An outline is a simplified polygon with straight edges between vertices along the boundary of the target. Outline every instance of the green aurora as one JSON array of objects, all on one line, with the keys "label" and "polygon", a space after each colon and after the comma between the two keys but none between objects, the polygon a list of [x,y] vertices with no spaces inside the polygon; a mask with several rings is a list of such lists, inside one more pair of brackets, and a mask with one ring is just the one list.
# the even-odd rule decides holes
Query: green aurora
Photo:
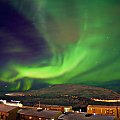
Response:
[{"label": "green aurora", "polygon": [[[24,85],[23,90],[27,90],[30,89],[34,81],[31,79],[36,79],[36,81],[42,81],[49,84],[80,84],[100,86],[104,85],[113,81],[114,80],[120,80],[120,19],[120,4],[119,0],[9,0],[9,2],[14,9],[24,16],[27,20],[31,22],[37,30],[43,37],[45,39],[48,46],[47,52],[51,55],[48,59],[42,59],[44,60],[38,59],[37,61],[30,64],[22,64],[14,60],[12,60],[7,64],[5,69],[2,73],[1,77],[1,81],[13,83],[17,81],[16,85],[13,89],[19,89],[21,85],[19,81],[20,79],[24,79]],[[11,52],[14,52],[18,50],[24,51],[25,49],[21,47],[16,47],[18,48]]]}]

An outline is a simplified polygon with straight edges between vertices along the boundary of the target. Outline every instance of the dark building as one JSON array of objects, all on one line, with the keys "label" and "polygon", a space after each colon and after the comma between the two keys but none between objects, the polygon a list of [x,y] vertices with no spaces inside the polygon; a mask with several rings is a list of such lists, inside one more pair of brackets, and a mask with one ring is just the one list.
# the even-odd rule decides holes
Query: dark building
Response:
[{"label": "dark building", "polygon": [[0,104],[0,120],[16,120],[17,111],[19,110],[19,107],[12,106],[8,106],[6,105]]},{"label": "dark building", "polygon": [[17,120],[58,120],[58,117],[63,113],[60,111],[46,110],[40,110],[27,108],[25,109],[21,109],[18,111],[18,115],[17,118],[18,116]]},{"label": "dark building", "polygon": [[115,120],[115,117],[114,116],[110,116],[98,115],[91,115],[93,114],[89,115],[86,113],[76,113],[72,112],[74,113],[69,113],[60,115],[58,118],[58,120]]}]

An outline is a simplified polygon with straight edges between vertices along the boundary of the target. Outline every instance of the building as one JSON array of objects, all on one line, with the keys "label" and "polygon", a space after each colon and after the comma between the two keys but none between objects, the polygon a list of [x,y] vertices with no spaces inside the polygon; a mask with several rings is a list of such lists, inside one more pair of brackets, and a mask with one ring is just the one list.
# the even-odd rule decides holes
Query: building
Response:
[{"label": "building", "polygon": [[11,102],[7,102],[6,100],[0,100],[0,102],[6,105],[13,106],[23,107],[23,104],[20,103],[20,101],[17,101],[11,100]]},{"label": "building", "polygon": [[90,114],[97,114],[111,116],[117,116],[115,117],[120,118],[120,106],[110,106],[96,105],[88,105],[87,109],[87,113]]},{"label": "building", "polygon": [[19,109],[19,107],[11,106],[3,105],[5,104],[0,104],[0,120],[16,120],[16,116],[17,112]]},{"label": "building", "polygon": [[58,120],[58,117],[63,113],[60,111],[46,110],[38,110],[34,108],[35,109],[31,108],[33,109],[27,108],[25,109],[21,109],[18,111],[17,120]]},{"label": "building", "polygon": [[70,112],[72,113],[63,114],[58,117],[58,120],[115,120],[115,117],[114,116],[110,116],[98,115],[91,115],[93,114],[89,115],[86,113],[78,113]]},{"label": "building", "polygon": [[78,120],[83,120],[83,116],[80,116],[78,113],[70,112],[68,113],[63,114],[58,117],[58,120],[75,120],[73,119]]},{"label": "building", "polygon": [[72,110],[72,106],[66,106],[52,105],[45,105],[42,104],[38,106],[45,110],[51,110],[60,111],[64,113],[65,112],[71,112]]}]

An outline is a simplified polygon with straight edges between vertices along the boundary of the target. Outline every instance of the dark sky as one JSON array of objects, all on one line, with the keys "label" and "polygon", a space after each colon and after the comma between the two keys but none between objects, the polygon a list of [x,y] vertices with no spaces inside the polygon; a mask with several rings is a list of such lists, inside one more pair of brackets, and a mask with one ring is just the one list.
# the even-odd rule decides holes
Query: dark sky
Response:
[{"label": "dark sky", "polygon": [[107,88],[119,91],[120,84],[119,79],[120,81],[120,46],[119,48],[120,42],[120,0],[91,0],[91,2],[88,0],[68,0],[62,0],[58,1],[54,0],[39,0],[41,1],[33,0],[1,0],[0,3],[0,69],[0,77],[1,85],[4,89],[13,90],[17,90],[21,89],[25,90],[37,88],[46,86],[50,84],[80,84],[98,86]]},{"label": "dark sky", "polygon": [[[1,17],[0,22],[0,55],[2,59],[0,63],[4,62],[3,63],[7,62],[11,59],[20,59],[20,63],[24,58],[24,62],[27,60],[27,62],[29,62],[27,59],[31,59],[31,56],[35,55],[36,56],[44,53],[44,47],[46,47],[46,45],[44,39],[36,29],[33,24],[29,21],[21,14],[17,11],[11,6],[7,3],[1,2],[0,5],[0,13]],[[2,63],[1,65],[3,65]]]},{"label": "dark sky", "polygon": [[[9,83],[9,80],[7,83],[7,78],[3,76],[8,76],[6,75],[9,74],[8,71],[8,70],[13,71],[8,67],[11,61],[13,64],[17,63],[25,65],[27,64],[28,65],[32,63],[37,61],[39,59],[41,60],[47,56],[47,59],[49,55],[50,54],[46,53],[47,45],[44,39],[41,35],[40,32],[37,31],[33,24],[33,23],[28,20],[14,8],[12,7],[8,1],[7,2],[3,1],[0,1],[0,16],[1,14],[0,21],[0,63],[1,71],[0,69],[1,80],[1,86],[6,86],[8,83],[10,87],[8,89],[11,89],[12,86],[14,91],[14,87],[17,83],[15,82]],[[40,87],[44,86],[44,84],[40,83],[39,86]],[[38,88],[36,83],[34,83],[36,88]],[[24,82],[19,82],[22,84],[24,84]],[[15,73],[11,73],[13,74],[15,74],[17,73],[14,71]],[[23,89],[22,86],[21,89]],[[21,79],[20,81],[22,81]],[[8,88],[4,88],[6,89]],[[14,62],[16,63],[13,63]],[[3,80],[2,78],[3,77]],[[41,84],[43,85],[40,85]]]}]

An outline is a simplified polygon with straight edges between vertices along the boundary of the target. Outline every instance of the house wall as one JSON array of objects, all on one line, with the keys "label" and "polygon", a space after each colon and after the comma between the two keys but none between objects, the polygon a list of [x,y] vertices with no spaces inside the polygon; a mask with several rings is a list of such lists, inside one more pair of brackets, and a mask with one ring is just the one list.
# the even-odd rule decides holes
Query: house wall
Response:
[{"label": "house wall", "polygon": [[9,112],[8,120],[18,120],[16,118],[18,110],[20,109],[18,108],[16,108],[12,110]]},{"label": "house wall", "polygon": [[111,106],[111,107],[97,106],[88,106],[87,109],[87,113],[90,114],[98,114],[110,116],[119,116],[120,118],[120,106],[119,108],[117,107]]},{"label": "house wall", "polygon": [[0,112],[0,120],[7,120],[9,115],[9,113],[5,112]]}]

